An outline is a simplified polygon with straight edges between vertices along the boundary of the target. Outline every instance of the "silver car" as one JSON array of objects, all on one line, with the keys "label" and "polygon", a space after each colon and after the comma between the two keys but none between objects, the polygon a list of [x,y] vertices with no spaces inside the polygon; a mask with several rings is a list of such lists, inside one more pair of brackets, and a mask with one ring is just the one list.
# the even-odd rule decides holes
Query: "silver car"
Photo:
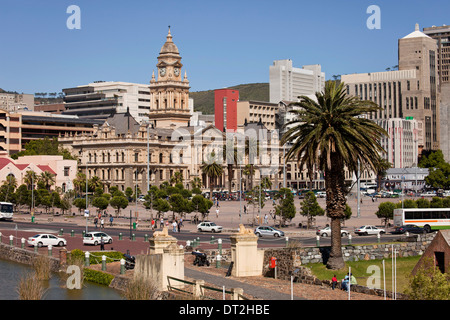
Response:
[{"label": "silver car", "polygon": [[276,237],[280,237],[284,236],[284,232],[280,230],[278,230],[272,227],[268,226],[260,226],[256,228],[254,232],[258,237],[269,236]]}]

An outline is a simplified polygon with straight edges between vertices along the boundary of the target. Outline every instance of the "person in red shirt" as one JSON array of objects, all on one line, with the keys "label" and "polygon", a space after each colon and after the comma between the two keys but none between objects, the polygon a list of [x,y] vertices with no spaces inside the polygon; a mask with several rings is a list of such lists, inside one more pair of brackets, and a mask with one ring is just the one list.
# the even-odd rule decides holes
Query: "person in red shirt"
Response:
[{"label": "person in red shirt", "polygon": [[332,289],[334,290],[336,288],[337,284],[337,279],[335,274],[332,278]]}]

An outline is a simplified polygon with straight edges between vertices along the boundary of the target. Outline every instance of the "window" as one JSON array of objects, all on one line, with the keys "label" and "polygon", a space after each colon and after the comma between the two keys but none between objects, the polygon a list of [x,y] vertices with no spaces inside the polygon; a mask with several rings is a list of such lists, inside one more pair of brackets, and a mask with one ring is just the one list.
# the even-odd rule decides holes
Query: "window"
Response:
[{"label": "window", "polygon": [[64,167],[64,176],[69,176],[70,168],[71,167]]}]

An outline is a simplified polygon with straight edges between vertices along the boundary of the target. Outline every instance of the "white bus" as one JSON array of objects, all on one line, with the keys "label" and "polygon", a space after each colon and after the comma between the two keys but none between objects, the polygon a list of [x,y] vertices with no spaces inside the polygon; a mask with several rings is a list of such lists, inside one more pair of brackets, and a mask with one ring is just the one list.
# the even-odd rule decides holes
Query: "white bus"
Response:
[{"label": "white bus", "polygon": [[8,202],[0,202],[0,220],[3,219],[5,219],[12,220],[13,216],[13,204]]},{"label": "white bus", "polygon": [[405,208],[403,209],[394,209],[394,227],[410,224],[416,225],[424,228],[428,232],[434,231],[440,229],[450,229],[450,208]]}]

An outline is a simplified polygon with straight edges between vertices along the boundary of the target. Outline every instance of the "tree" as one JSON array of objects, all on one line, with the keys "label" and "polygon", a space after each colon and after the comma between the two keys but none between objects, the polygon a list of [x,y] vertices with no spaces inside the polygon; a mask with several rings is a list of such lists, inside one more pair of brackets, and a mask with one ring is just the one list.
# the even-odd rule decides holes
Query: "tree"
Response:
[{"label": "tree", "polygon": [[394,203],[387,201],[388,202],[383,202],[379,204],[378,209],[379,210],[375,213],[377,217],[384,220],[384,225],[387,226],[389,221],[389,220],[393,219],[394,208],[395,209],[396,209],[396,205]]},{"label": "tree", "polygon": [[322,216],[325,214],[325,210],[321,208],[317,201],[315,194],[311,191],[308,191],[305,195],[305,197],[301,203],[300,206],[300,214],[303,216],[307,217],[307,228],[309,229],[311,225],[314,225],[316,215],[317,216]]},{"label": "tree", "polygon": [[382,180],[386,175],[387,170],[392,167],[392,164],[388,161],[380,156],[379,163],[377,167],[376,166],[375,171],[377,178],[377,192],[380,192],[381,188],[381,182]]},{"label": "tree", "polygon": [[173,219],[175,219],[175,213],[180,214],[180,218],[184,212],[189,212],[188,201],[188,200],[184,198],[181,194],[177,193],[171,195],[169,199],[170,209],[173,213]]},{"label": "tree", "polygon": [[194,210],[202,214],[202,220],[204,220],[207,215],[208,214],[210,209],[213,205],[213,202],[210,200],[205,198],[201,195],[195,195],[191,200],[193,207]]},{"label": "tree", "polygon": [[78,208],[79,213],[81,214],[82,210],[85,210],[86,208],[86,200],[82,198],[78,198],[73,201],[73,205]]},{"label": "tree", "polygon": [[32,140],[26,144],[24,148],[25,150],[15,154],[11,155],[11,158],[16,159],[21,156],[28,155],[62,155],[64,159],[72,160],[76,160],[76,158],[72,156],[68,150],[63,148],[59,145],[57,137],[51,139],[47,137],[43,139]]},{"label": "tree", "polygon": [[118,191],[119,192],[115,192],[115,195],[113,195],[109,203],[116,211],[116,217],[119,216],[120,212],[121,209],[125,209],[128,206],[129,202],[125,196],[122,192]]},{"label": "tree", "polygon": [[54,185],[56,180],[55,179],[56,175],[52,173],[44,170],[38,178],[39,182],[43,182],[42,183],[47,190],[50,190],[51,186]]},{"label": "tree", "polygon": [[410,277],[409,285],[405,292],[410,300],[450,300],[450,283],[448,274],[443,274],[434,264],[432,258],[424,258],[424,264],[419,269],[417,273]]},{"label": "tree", "polygon": [[422,157],[419,163],[419,167],[425,168],[429,168],[429,173],[425,179],[426,184],[434,188],[446,189],[450,188],[450,164],[445,161],[444,156],[441,150],[437,150],[432,152],[427,156]]},{"label": "tree", "polygon": [[300,168],[305,166],[310,176],[314,173],[314,167],[324,173],[326,193],[326,211],[331,220],[331,250],[327,265],[328,269],[339,269],[344,267],[341,244],[341,220],[344,216],[346,197],[348,191],[345,185],[345,168],[356,174],[360,163],[362,168],[375,171],[380,161],[379,153],[385,152],[380,143],[381,136],[389,134],[365,115],[381,110],[374,102],[362,100],[357,97],[347,96],[345,83],[340,83],[337,87],[335,82],[331,81],[326,83],[324,91],[315,93],[315,100],[305,96],[298,97],[301,101],[291,104],[300,107],[291,111],[296,117],[286,125],[290,127],[282,138],[281,143],[292,145],[286,155],[287,160],[297,159]]},{"label": "tree", "polygon": [[223,173],[223,169],[221,165],[216,162],[217,161],[216,156],[214,152],[212,152],[209,156],[207,162],[203,162],[202,166],[201,167],[202,172],[208,177],[209,177],[210,185],[210,192],[209,196],[210,200],[212,199],[213,189],[214,191],[215,182],[216,178],[221,177]]},{"label": "tree", "polygon": [[153,209],[155,209],[158,213],[158,217],[162,215],[161,214],[166,212],[170,210],[170,205],[168,201],[161,198],[159,198],[154,201]]},{"label": "tree", "polygon": [[280,217],[280,226],[285,225],[285,221],[293,219],[295,216],[296,212],[293,195],[290,189],[286,188],[281,188],[276,195],[277,200],[278,198],[278,203],[275,207],[275,215]]},{"label": "tree", "polygon": [[416,204],[418,208],[430,208],[430,201],[428,199],[420,198],[416,200]]}]

